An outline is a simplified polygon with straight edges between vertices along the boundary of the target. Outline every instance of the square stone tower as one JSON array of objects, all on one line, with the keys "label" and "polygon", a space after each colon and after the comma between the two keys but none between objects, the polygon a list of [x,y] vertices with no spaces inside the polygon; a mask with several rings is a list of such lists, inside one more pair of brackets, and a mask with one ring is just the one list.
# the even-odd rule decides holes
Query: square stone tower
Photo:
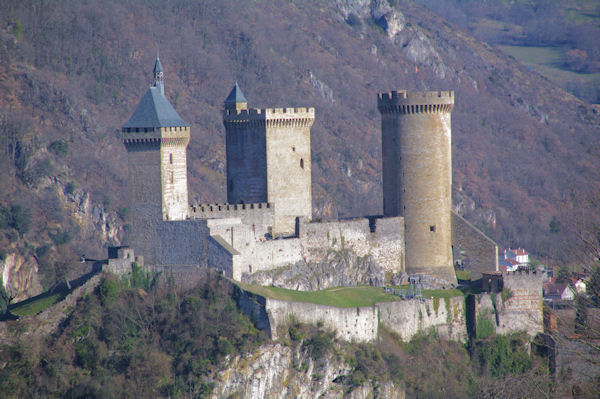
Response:
[{"label": "square stone tower", "polygon": [[310,220],[312,216],[310,129],[314,121],[314,108],[281,108],[249,109],[245,97],[236,83],[224,104],[223,121],[226,131],[227,185],[227,199],[230,204],[268,202],[274,207],[273,236],[282,236],[294,234],[296,217],[304,217]]},{"label": "square stone tower", "polygon": [[159,249],[159,238],[152,236],[157,233],[153,225],[163,220],[185,220],[188,216],[188,195],[186,150],[190,137],[190,126],[182,120],[164,95],[163,68],[157,56],[154,72],[154,85],[148,89],[128,122],[122,126],[122,138],[128,154],[131,222],[131,228],[129,237],[130,245],[145,256],[150,263],[155,259]]}]

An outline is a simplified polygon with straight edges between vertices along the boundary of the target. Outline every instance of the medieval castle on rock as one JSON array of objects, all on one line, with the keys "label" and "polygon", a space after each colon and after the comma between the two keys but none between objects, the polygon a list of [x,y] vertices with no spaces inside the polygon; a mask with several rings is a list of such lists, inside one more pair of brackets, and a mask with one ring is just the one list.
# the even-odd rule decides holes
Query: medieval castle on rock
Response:
[{"label": "medieval castle on rock", "polygon": [[[183,286],[210,268],[219,270],[235,281],[250,281],[261,273],[278,272],[295,267],[309,270],[312,278],[317,265],[327,272],[332,266],[328,257],[333,253],[344,253],[346,258],[369,259],[368,269],[374,264],[382,276],[409,275],[425,277],[441,288],[449,288],[457,284],[453,264],[453,250],[468,253],[473,278],[485,276],[484,280],[498,289],[508,288],[514,297],[500,303],[494,294],[483,294],[475,301],[473,296],[452,298],[441,311],[435,298],[381,303],[365,308],[342,308],[277,300],[258,296],[242,290],[238,306],[274,338],[293,313],[298,321],[310,323],[320,321],[347,340],[371,341],[376,339],[380,322],[407,340],[419,331],[434,327],[447,338],[463,340],[474,331],[473,321],[495,315],[496,332],[525,330],[532,336],[541,331],[541,280],[536,272],[504,274],[498,272],[497,244],[451,210],[451,113],[454,103],[454,92],[415,92],[397,91],[379,94],[377,103],[382,119],[383,215],[327,222],[312,221],[310,129],[315,119],[314,108],[250,108],[237,82],[224,102],[223,121],[226,132],[227,179],[227,204],[188,204],[186,147],[190,139],[190,126],[180,118],[165,96],[163,68],[158,57],[154,69],[154,83],[145,94],[130,119],[122,128],[123,141],[128,153],[131,223],[128,246],[112,251],[107,268],[120,274],[127,271],[135,252],[143,256],[145,264],[173,274]],[[294,285],[295,275],[283,284],[287,289],[306,289]],[[363,263],[357,262],[358,268],[342,272],[360,274]],[[369,278],[368,283],[382,285],[388,282],[381,279],[374,281]]]},{"label": "medieval castle on rock", "polygon": [[186,148],[190,138],[190,126],[182,120],[164,95],[164,76],[161,61],[157,58],[154,70],[154,85],[148,89],[130,119],[122,126],[122,136],[128,155],[132,226],[128,244],[144,257],[145,263],[163,268],[204,266],[217,268],[236,280],[242,280],[243,275],[277,268],[299,262],[320,262],[329,248],[344,247],[359,256],[370,255],[386,272],[430,275],[446,282],[448,287],[457,283],[453,266],[453,244],[458,244],[476,259],[481,271],[497,270],[497,247],[493,242],[451,210],[451,113],[454,103],[454,92],[395,92],[378,94],[378,108],[382,116],[382,149],[384,215],[331,222],[312,222],[311,167],[310,129],[315,119],[315,108],[250,108],[237,82],[224,102],[223,121],[226,131],[227,178],[227,204],[188,204]]}]

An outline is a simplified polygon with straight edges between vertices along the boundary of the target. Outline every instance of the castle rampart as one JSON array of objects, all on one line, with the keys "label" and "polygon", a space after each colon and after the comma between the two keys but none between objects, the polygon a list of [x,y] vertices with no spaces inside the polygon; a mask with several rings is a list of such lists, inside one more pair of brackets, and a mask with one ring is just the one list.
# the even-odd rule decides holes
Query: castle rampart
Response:
[{"label": "castle rampart", "polygon": [[268,226],[272,226],[273,221],[274,205],[269,203],[233,204],[219,203],[213,204],[199,204],[190,206],[189,213],[189,217],[193,219],[222,219],[239,218],[242,223],[253,225],[261,231]]},{"label": "castle rampart", "polygon": [[272,339],[277,339],[288,333],[288,329],[292,322],[297,322],[311,324],[322,324],[324,328],[335,332],[338,338],[351,342],[374,342],[378,336],[378,310],[376,306],[366,307],[343,308],[302,302],[293,302],[271,299],[238,288],[238,305],[243,312],[252,318],[257,328],[267,331]]},{"label": "castle rampart", "polygon": [[393,302],[378,303],[379,313],[379,323],[400,336],[403,341],[408,341],[418,333],[435,329],[439,335],[445,339],[466,342],[467,338],[466,322],[464,310],[464,296],[459,296],[448,298],[436,298],[404,300]]}]

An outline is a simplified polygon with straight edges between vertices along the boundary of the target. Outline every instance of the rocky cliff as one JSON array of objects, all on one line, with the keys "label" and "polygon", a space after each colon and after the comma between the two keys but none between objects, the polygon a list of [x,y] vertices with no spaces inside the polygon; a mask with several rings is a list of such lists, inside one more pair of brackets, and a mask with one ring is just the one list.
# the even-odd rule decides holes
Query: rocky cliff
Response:
[{"label": "rocky cliff", "polygon": [[313,360],[309,351],[302,349],[301,345],[294,346],[285,346],[279,343],[262,345],[252,353],[231,358],[215,380],[215,387],[211,398],[244,398],[248,399],[279,398],[297,398],[301,399],[318,398],[337,398],[360,399],[372,398],[405,399],[404,390],[390,382],[382,382],[367,381],[357,386],[352,386],[351,377],[352,367],[345,362],[341,353],[333,356],[328,356]]}]

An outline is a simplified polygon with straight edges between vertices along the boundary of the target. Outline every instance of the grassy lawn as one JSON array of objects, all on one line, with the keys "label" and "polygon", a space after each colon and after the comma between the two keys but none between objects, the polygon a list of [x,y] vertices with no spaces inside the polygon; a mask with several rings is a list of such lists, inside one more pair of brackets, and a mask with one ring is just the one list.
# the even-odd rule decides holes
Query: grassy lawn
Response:
[{"label": "grassy lawn", "polygon": [[[297,291],[274,287],[253,286],[239,283],[238,285],[245,290],[267,297],[274,299],[290,301],[311,303],[339,307],[351,307],[372,306],[376,303],[381,302],[389,302],[402,300],[398,296],[386,293],[382,287],[373,287],[369,286],[332,288],[319,291]],[[445,290],[422,290],[422,296],[426,298],[432,297],[443,298],[459,296],[464,296],[463,292],[457,289]],[[397,288],[407,288],[405,287],[394,287]]]},{"label": "grassy lawn", "polygon": [[560,49],[555,47],[518,46],[500,45],[499,48],[504,52],[510,55],[521,62],[527,65],[534,66],[541,65],[558,67],[563,61],[563,57]]},{"label": "grassy lawn", "polygon": [[458,280],[471,280],[471,271],[465,270],[457,270],[456,272],[456,276]]},{"label": "grassy lawn", "polygon": [[62,292],[50,293],[47,292],[21,302],[11,305],[10,308],[11,313],[20,317],[33,315],[41,312],[65,298],[69,291],[60,291]]},{"label": "grassy lawn", "polygon": [[458,289],[451,289],[443,290],[444,289],[429,290],[425,289],[421,291],[422,296],[426,298],[432,297],[437,298],[447,298],[460,296],[464,296],[464,292]]},{"label": "grassy lawn", "polygon": [[253,286],[244,284],[239,284],[240,287],[248,291],[270,298],[289,301],[303,302],[326,305],[338,307],[351,307],[372,306],[378,302],[388,302],[401,300],[398,296],[385,293],[382,287],[373,287],[369,286],[353,287],[332,288],[319,291],[297,291],[274,287]]},{"label": "grassy lawn", "polygon": [[578,80],[592,82],[600,80],[600,73],[586,74],[574,72],[561,68],[563,61],[563,57],[561,49],[557,47],[514,46],[506,45],[500,45],[499,47],[504,53],[508,54],[524,64],[529,66],[541,74],[552,80],[563,81],[574,81]]}]

